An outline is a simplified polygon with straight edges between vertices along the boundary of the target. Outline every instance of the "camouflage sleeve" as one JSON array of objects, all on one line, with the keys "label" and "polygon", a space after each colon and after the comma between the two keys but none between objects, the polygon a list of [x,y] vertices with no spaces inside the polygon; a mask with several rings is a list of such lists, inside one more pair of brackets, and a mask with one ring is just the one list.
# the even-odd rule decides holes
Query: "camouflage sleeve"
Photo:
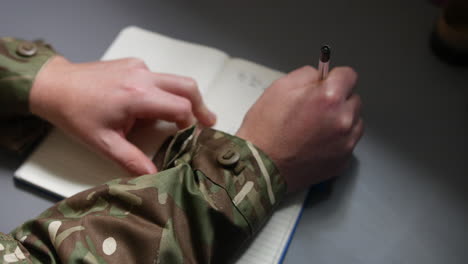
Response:
[{"label": "camouflage sleeve", "polygon": [[49,45],[45,44],[41,41],[31,42],[10,38],[0,38],[0,104],[2,107],[0,109],[0,147],[6,148],[16,152],[20,152],[25,149],[38,139],[48,129],[48,124],[44,121],[30,114],[28,104],[29,91],[36,75],[45,63],[54,55],[54,51]]},{"label": "camouflage sleeve", "polygon": [[19,263],[228,263],[234,260],[239,252],[252,238],[269,217],[285,193],[286,185],[272,161],[259,149],[250,143],[236,137],[211,129],[198,130],[194,126],[175,135],[158,154],[155,160],[162,172],[133,178],[116,179],[105,184],[83,192],[60,202],[35,219],[25,223],[7,236],[0,237],[0,257],[5,261],[23,261]]}]

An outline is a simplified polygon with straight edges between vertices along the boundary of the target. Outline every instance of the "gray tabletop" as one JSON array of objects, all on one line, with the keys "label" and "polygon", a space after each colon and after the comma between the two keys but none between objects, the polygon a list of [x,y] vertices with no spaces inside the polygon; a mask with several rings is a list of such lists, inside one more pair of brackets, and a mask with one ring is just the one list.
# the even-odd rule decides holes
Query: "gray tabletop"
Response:
[{"label": "gray tabletop", "polygon": [[[127,25],[135,25],[178,38],[219,48],[234,56],[249,59],[286,72],[305,64],[317,64],[319,45],[326,41],[333,46],[333,65],[351,65],[360,73],[358,88],[364,102],[364,114],[367,125],[366,134],[356,150],[353,166],[330,187],[314,188],[286,257],[286,263],[466,263],[468,256],[468,207],[467,203],[468,171],[468,70],[447,65],[432,54],[428,40],[434,22],[440,11],[425,1],[356,1],[338,0],[316,1],[282,1],[281,5],[272,1],[238,1],[228,4],[223,1],[78,1],[51,0],[45,1],[2,1],[0,11],[0,34],[30,39],[42,38],[52,43],[56,49],[74,62],[98,60],[120,30]],[[12,173],[24,158],[0,151],[0,232],[6,232],[52,205],[53,201],[15,184]]]}]

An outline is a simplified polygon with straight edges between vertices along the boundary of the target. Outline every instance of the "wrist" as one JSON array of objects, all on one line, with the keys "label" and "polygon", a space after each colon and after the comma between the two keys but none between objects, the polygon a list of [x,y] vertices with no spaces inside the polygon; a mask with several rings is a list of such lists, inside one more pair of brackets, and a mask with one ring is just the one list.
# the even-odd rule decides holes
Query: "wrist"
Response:
[{"label": "wrist", "polygon": [[255,137],[245,129],[241,128],[236,132],[236,136],[252,143],[259,149],[264,152],[269,159],[270,159],[277,169],[280,175],[284,180],[287,186],[287,193],[292,193],[288,179],[286,165],[272,149],[269,145],[265,137]]},{"label": "wrist", "polygon": [[63,92],[62,88],[65,86],[67,72],[69,72],[69,68],[73,64],[63,57],[56,55],[49,60],[41,69],[36,76],[31,88],[29,96],[29,105],[31,113],[32,113],[44,119],[51,121],[52,116],[60,113],[61,106],[62,102]]}]

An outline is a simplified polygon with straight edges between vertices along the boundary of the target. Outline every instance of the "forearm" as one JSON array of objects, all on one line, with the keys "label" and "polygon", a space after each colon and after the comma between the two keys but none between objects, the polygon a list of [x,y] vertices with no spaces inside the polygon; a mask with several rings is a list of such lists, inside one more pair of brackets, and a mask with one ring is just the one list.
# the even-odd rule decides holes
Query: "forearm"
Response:
[{"label": "forearm", "polygon": [[[163,172],[126,179],[117,179],[106,184],[84,192],[63,201],[47,211],[40,217],[23,225],[11,234],[17,239],[24,239],[24,254],[45,262],[57,257],[63,262],[88,258],[110,263],[223,263],[232,259],[241,246],[251,239],[254,234],[268,218],[286,191],[285,183],[270,160],[259,150],[240,139],[213,130],[205,129],[197,136],[192,129],[180,133],[171,141],[166,151],[158,154],[158,162]],[[229,150],[239,154],[239,161],[228,162],[230,155],[223,155]],[[219,155],[224,156],[224,161],[218,161]]]}]

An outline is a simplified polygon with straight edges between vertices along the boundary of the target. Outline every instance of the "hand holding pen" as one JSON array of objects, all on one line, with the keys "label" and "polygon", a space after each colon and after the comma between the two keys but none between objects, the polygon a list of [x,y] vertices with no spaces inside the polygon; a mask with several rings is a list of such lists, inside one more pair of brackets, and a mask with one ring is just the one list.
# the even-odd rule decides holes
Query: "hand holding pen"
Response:
[{"label": "hand holding pen", "polygon": [[363,132],[363,122],[360,111],[361,107],[360,97],[354,91],[357,79],[357,73],[350,67],[335,67],[328,74],[330,58],[330,49],[327,45],[322,47],[318,70],[310,66],[304,66],[289,73],[273,83],[261,96],[248,112],[244,119],[243,123],[236,135],[249,141],[267,154],[274,162],[287,184],[287,192],[307,189],[311,184],[317,184],[340,174],[350,161],[351,155]]}]

